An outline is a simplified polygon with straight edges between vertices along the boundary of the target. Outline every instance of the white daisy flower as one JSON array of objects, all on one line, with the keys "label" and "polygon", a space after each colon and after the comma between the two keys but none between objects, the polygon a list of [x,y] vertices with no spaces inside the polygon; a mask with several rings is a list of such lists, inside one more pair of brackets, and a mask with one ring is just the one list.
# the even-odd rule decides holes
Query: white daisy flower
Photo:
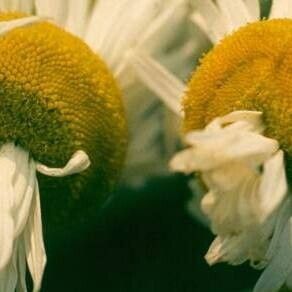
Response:
[{"label": "white daisy flower", "polygon": [[[248,260],[257,268],[266,268],[256,285],[253,291],[277,291],[284,285],[291,289],[292,275],[291,216],[292,210],[288,184],[291,179],[291,156],[292,151],[291,130],[291,99],[289,86],[291,65],[290,60],[290,38],[292,12],[291,0],[273,0],[268,20],[260,21],[260,6],[258,1],[238,0],[220,0],[214,1],[194,0],[195,10],[190,18],[209,38],[216,47],[202,60],[202,64],[192,78],[187,89],[179,82],[173,82],[175,77],[164,69],[153,65],[152,69],[156,68],[156,85],[165,84],[170,80],[168,88],[172,94],[164,93],[169,105],[178,116],[182,116],[186,135],[184,140],[191,147],[175,156],[170,165],[173,170],[189,173],[198,172],[199,178],[204,184],[205,192],[202,196],[201,205],[203,213],[208,217],[212,231],[217,235],[206,256],[209,265],[224,261],[236,265]],[[196,217],[202,218],[202,214],[197,212],[197,204],[199,200],[195,198],[190,205],[190,210],[194,211]],[[183,116],[180,112],[180,100],[185,95],[183,102],[184,109]],[[196,183],[192,183],[193,187],[197,188]],[[177,102],[175,106],[173,100]]]},{"label": "white daisy flower", "polygon": [[[143,68],[151,61],[152,55],[168,64],[170,68],[175,67],[177,63],[176,54],[166,54],[171,43],[176,43],[178,48],[177,37],[180,33],[178,24],[182,22],[187,14],[187,1],[163,0],[136,1],[128,0],[117,1],[101,0],[97,1],[85,0],[58,1],[54,0],[14,0],[12,1],[0,1],[0,10],[24,12],[31,16],[17,18],[0,22],[0,31],[1,37],[5,37],[17,30],[47,21],[54,23],[80,38],[107,63],[123,89],[127,90],[136,85],[138,80],[147,85],[151,84],[151,79],[147,80],[147,75],[153,72],[145,72]],[[78,150],[68,162],[64,168],[51,168],[35,160],[28,150],[18,146],[17,140],[2,145],[0,152],[0,170],[2,174],[1,186],[2,194],[2,206],[0,228],[0,241],[2,242],[0,252],[0,290],[4,292],[9,291],[26,291],[25,270],[27,262],[34,284],[34,291],[39,291],[46,262],[46,256],[43,242],[40,197],[36,173],[39,172],[47,176],[66,176],[81,172],[87,168],[92,160],[84,150]],[[148,97],[134,96],[141,107],[137,122],[144,121],[144,133],[146,137],[143,141],[146,146],[160,148],[154,154],[146,157],[145,161],[152,159],[152,163],[158,163],[161,145],[153,145],[153,139],[161,130],[162,124],[160,120],[161,113],[151,113],[151,118],[145,120],[146,113],[157,103],[155,99],[148,101]],[[183,72],[189,59],[192,55],[193,41],[179,48],[183,59],[179,72]],[[138,150],[133,155],[133,165],[140,164],[142,153]],[[132,100],[125,95],[125,101],[131,118],[132,112]],[[134,132],[133,141],[141,143],[139,136]],[[30,89],[37,85],[33,82],[23,85]],[[51,89],[45,88],[46,92],[53,94]],[[159,127],[152,128],[158,121]],[[45,152],[48,145],[42,145]],[[15,81],[15,76],[12,76],[10,81]],[[114,114],[114,118],[118,119],[119,115]],[[75,76],[70,75],[73,81]]]}]

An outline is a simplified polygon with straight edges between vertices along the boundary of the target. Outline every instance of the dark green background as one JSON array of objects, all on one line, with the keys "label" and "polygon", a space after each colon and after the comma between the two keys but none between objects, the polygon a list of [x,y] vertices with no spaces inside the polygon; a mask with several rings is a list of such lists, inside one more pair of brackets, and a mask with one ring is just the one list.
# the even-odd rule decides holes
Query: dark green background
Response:
[{"label": "dark green background", "polygon": [[100,212],[98,221],[92,232],[78,239],[68,243],[57,251],[49,251],[47,267],[42,291],[71,291],[148,292],[221,291],[239,291],[243,288],[252,287],[259,274],[247,266],[233,267],[224,264],[220,264],[211,268],[207,266],[203,257],[213,237],[208,230],[195,222],[185,211],[185,204],[190,195],[189,191],[186,187],[186,178],[179,176],[173,177],[156,179],[151,181],[141,190],[119,189]]}]

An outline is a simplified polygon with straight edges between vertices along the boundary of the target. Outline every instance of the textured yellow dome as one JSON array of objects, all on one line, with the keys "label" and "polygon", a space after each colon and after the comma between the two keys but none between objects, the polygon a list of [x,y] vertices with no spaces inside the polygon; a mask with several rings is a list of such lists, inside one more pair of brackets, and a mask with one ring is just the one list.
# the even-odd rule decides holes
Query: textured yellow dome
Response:
[{"label": "textured yellow dome", "polygon": [[[283,19],[279,20],[270,20],[253,23],[244,27],[227,37],[201,60],[201,65],[191,78],[183,103],[185,113],[184,130],[187,132],[193,129],[201,129],[214,118],[236,110],[251,110],[262,111],[266,129],[266,135],[279,141],[282,148],[286,154],[288,168],[291,168],[292,146],[292,20]],[[291,180],[291,170],[289,170],[289,179]]]},{"label": "textured yellow dome", "polygon": [[[47,178],[40,175],[40,186],[45,232],[62,232],[69,226],[78,228],[83,225],[87,225],[87,221],[97,212],[97,205],[102,196],[111,190],[112,185],[116,181],[123,163],[127,141],[127,135],[126,124],[121,99],[121,93],[109,71],[102,60],[91,51],[88,46],[79,39],[47,21],[24,27],[14,29],[0,38],[0,143],[14,141],[28,151],[35,160],[52,167],[60,167],[65,165],[75,151],[84,150],[88,155],[91,161],[91,166],[83,173],[64,178]],[[22,14],[0,14],[0,20],[5,20],[22,17]]]}]

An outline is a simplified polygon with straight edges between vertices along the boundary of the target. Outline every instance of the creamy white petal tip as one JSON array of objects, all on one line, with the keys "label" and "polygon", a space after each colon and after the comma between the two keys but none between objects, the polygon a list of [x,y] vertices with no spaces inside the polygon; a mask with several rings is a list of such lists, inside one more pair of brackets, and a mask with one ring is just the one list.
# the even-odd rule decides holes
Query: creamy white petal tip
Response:
[{"label": "creamy white petal tip", "polygon": [[[202,130],[189,133],[185,138],[186,143],[191,147],[177,154],[170,163],[172,170],[188,173],[199,172],[202,181],[208,190],[201,200],[201,208],[210,221],[212,230],[217,236],[211,245],[205,257],[210,265],[220,262],[227,262],[233,265],[237,265],[249,260],[254,268],[262,268],[268,265],[267,270],[286,267],[285,260],[281,266],[278,257],[282,257],[282,252],[277,250],[278,245],[285,232],[284,227],[292,213],[291,203],[288,194],[283,151],[279,149],[279,143],[275,140],[263,136],[264,127],[260,112],[238,111],[215,119]],[[288,270],[292,272],[292,259]],[[260,289],[259,291],[277,291]],[[291,238],[289,245],[291,250]]]},{"label": "creamy white petal tip", "polygon": [[55,176],[59,177],[66,176],[82,172],[83,171],[89,167],[90,163],[90,161],[88,156],[84,151],[78,150],[80,151],[77,151],[63,168],[50,168],[42,164],[38,163],[37,164],[36,166],[38,171],[42,173],[43,174],[50,176]]},{"label": "creamy white petal tip", "polygon": [[3,292],[19,291],[26,291],[25,276],[26,262],[30,271],[34,285],[34,291],[40,291],[42,278],[46,263],[46,256],[43,238],[40,199],[39,189],[36,174],[37,168],[44,174],[52,176],[62,176],[84,171],[90,164],[89,159],[85,152],[81,151],[77,151],[72,157],[64,168],[58,169],[51,169],[44,165],[35,162],[26,151],[12,143],[8,143],[3,145],[0,149],[0,252],[0,291]]}]

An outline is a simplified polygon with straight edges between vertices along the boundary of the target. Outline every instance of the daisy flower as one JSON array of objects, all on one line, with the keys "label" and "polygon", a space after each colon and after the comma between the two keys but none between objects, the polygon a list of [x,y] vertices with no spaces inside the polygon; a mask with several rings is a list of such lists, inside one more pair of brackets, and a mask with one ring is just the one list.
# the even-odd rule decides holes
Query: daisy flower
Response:
[{"label": "daisy flower", "polygon": [[[102,57],[110,68],[122,88],[124,95],[123,99],[129,126],[129,148],[125,168],[122,179],[123,183],[138,185],[144,182],[147,177],[155,175],[168,173],[167,163],[174,151],[178,142],[178,124],[177,117],[172,112],[173,108],[165,97],[165,91],[148,77],[156,71],[152,69],[153,62],[165,65],[170,70],[182,78],[188,75],[192,68],[197,52],[205,45],[197,41],[193,32],[190,17],[189,0],[162,0],[138,1],[129,0],[117,1],[111,0],[87,1],[45,1],[35,1],[35,10],[36,14],[54,19],[59,25],[82,38],[91,48],[95,52]],[[167,108],[163,105],[167,102]]]},{"label": "daisy flower", "polygon": [[[291,171],[292,144],[291,135],[291,105],[290,86],[292,62],[290,53],[292,24],[292,11],[291,1],[286,0],[272,1],[271,10],[268,19],[260,19],[260,2],[244,0],[221,0],[213,1],[198,0],[194,2],[195,8],[191,19],[209,38],[214,45],[213,49],[201,59],[200,65],[193,75],[186,89],[178,78],[163,68],[155,72],[157,83],[166,84],[166,80],[172,80],[168,88],[171,94],[165,96],[173,111],[183,118],[184,141],[189,147],[176,155],[170,162],[170,166],[173,170],[191,174],[196,173],[197,179],[203,190],[200,202],[203,214],[208,218],[211,229],[216,236],[206,255],[206,260],[211,265],[222,261],[236,266],[248,260],[254,268],[265,269],[253,291],[277,291],[284,286],[292,289],[292,246],[291,242],[292,226],[292,209],[289,188],[292,180]],[[183,110],[179,109],[182,96]]]},{"label": "daisy flower", "polygon": [[[27,262],[34,284],[34,291],[39,291],[46,262],[46,257],[43,239],[41,205],[43,210],[44,232],[46,238],[64,238],[81,229],[88,228],[96,215],[98,204],[111,189],[118,177],[124,161],[127,143],[127,130],[120,88],[127,92],[129,87],[134,87],[142,74],[138,73],[142,56],[154,54],[172,65],[172,56],[164,53],[171,42],[175,41],[173,24],[181,21],[186,12],[186,1],[151,0],[147,1],[115,0],[30,1],[29,0],[0,1],[0,96],[1,100],[0,123],[1,220],[0,225],[0,291],[26,291],[25,275]],[[145,108],[141,115],[152,106],[140,96],[141,105]],[[153,123],[149,123],[144,133],[150,136]],[[125,104],[130,104],[125,96]],[[178,12],[179,18],[173,17]]]}]

